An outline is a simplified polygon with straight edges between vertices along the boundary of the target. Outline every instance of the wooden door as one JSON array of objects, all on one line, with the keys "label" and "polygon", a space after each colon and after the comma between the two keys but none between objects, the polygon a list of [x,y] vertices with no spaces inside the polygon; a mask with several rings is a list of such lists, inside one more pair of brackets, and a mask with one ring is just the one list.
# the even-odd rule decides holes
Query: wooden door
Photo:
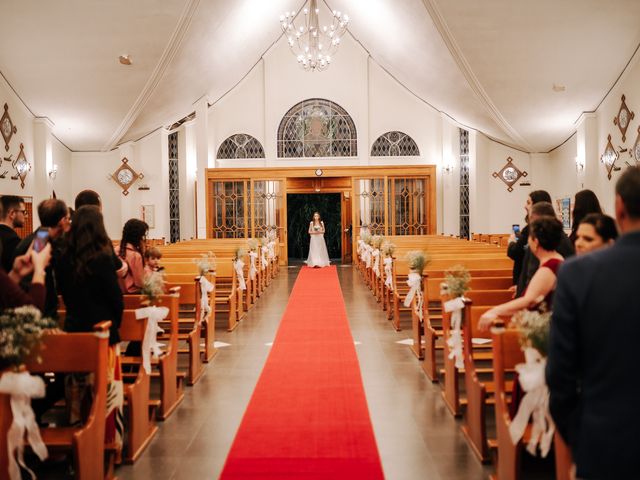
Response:
[{"label": "wooden door", "polygon": [[352,218],[352,205],[350,191],[344,191],[341,197],[342,236],[342,264],[348,264],[353,262],[352,253],[352,247],[353,243],[352,238],[353,231]]}]

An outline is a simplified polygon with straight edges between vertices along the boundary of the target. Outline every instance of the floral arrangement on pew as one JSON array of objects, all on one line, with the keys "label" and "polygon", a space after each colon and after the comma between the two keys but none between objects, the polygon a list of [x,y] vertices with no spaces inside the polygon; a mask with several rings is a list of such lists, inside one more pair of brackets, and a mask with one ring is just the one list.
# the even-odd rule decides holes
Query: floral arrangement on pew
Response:
[{"label": "floral arrangement on pew", "polygon": [[372,250],[371,255],[373,260],[373,264],[372,268],[375,275],[378,277],[380,276],[380,257],[381,253],[380,248],[384,240],[384,237],[380,235],[373,235],[371,238],[371,244]]},{"label": "floral arrangement on pew", "polygon": [[455,359],[455,367],[459,369],[464,368],[463,355],[463,347],[461,327],[462,327],[462,312],[465,306],[465,295],[470,289],[471,276],[468,270],[462,265],[456,265],[445,271],[445,280],[441,285],[441,295],[445,295],[449,296],[449,300],[443,303],[444,312],[451,313],[451,321],[449,338],[446,341],[450,350],[449,355],[449,359]]},{"label": "floral arrangement on pew", "polygon": [[247,247],[249,251],[249,256],[250,264],[249,275],[251,280],[255,280],[257,273],[256,265],[256,261],[258,257],[257,251],[260,244],[257,238],[251,238],[247,240]]},{"label": "floral arrangement on pew", "polygon": [[213,291],[214,285],[208,280],[207,275],[211,272],[215,272],[216,268],[216,262],[214,253],[210,251],[205,254],[201,254],[201,258],[195,261],[199,272],[199,277],[198,281],[200,286],[200,306],[201,310],[200,319],[201,324],[207,320],[210,314],[211,310],[209,303],[209,293]]},{"label": "floral arrangement on pew", "polygon": [[380,249],[383,256],[383,260],[385,280],[385,285],[389,290],[393,291],[393,255],[395,251],[396,245],[386,240],[382,244]]},{"label": "floral arrangement on pew", "polygon": [[408,275],[407,284],[410,288],[405,299],[404,304],[405,307],[410,307],[415,296],[416,299],[414,310],[418,316],[422,324],[423,320],[423,307],[424,299],[422,289],[422,273],[430,261],[430,259],[426,253],[422,251],[411,251],[407,253],[406,258],[410,270]]},{"label": "floral arrangement on pew", "polygon": [[[31,375],[23,367],[24,363],[35,351],[44,332],[57,327],[57,323],[50,318],[42,317],[39,310],[31,306],[5,310],[0,315],[0,385],[0,394],[9,395],[13,419],[12,424],[7,434],[8,460],[9,479],[18,480],[22,478],[19,465],[24,465],[23,456],[25,437],[32,449],[42,461],[49,455],[42,440],[31,406],[31,398],[44,398],[46,387],[41,377]],[[34,473],[25,467],[31,477],[35,479]]]},{"label": "floral arrangement on pew", "polygon": [[525,363],[516,365],[516,369],[521,387],[525,393],[509,428],[512,441],[516,444],[521,439],[530,420],[532,420],[531,436],[527,448],[528,453],[535,455],[539,446],[542,457],[546,457],[550,449],[555,431],[555,427],[549,411],[549,393],[545,378],[546,359],[548,352],[551,312],[543,308],[536,310],[521,310],[512,317],[511,324],[520,331],[522,348],[525,358]]},{"label": "floral arrangement on pew", "polygon": [[267,257],[268,253],[269,238],[265,236],[265,237],[260,238],[260,243],[262,248],[261,251],[261,270],[267,269],[268,265],[268,261]]},{"label": "floral arrangement on pew", "polygon": [[147,318],[147,324],[142,344],[142,349],[143,367],[149,375],[151,372],[151,357],[157,358],[163,353],[161,348],[164,345],[157,341],[157,335],[165,332],[159,325],[167,316],[170,310],[166,307],[161,307],[157,305],[161,296],[165,293],[165,280],[163,272],[152,272],[145,276],[141,290],[141,295],[146,297],[141,303],[145,306],[136,310],[136,317],[138,320]]},{"label": "floral arrangement on pew", "polygon": [[234,268],[238,279],[238,288],[243,291],[246,290],[246,284],[244,276],[244,266],[245,264],[243,259],[247,254],[245,248],[241,246],[236,249],[235,253],[235,257],[233,261]]},{"label": "floral arrangement on pew", "polygon": [[361,235],[360,240],[362,242],[360,251],[360,255],[361,259],[365,264],[366,267],[369,268],[371,267],[371,255],[372,251],[371,247],[372,235],[368,231],[364,231]]},{"label": "floral arrangement on pew", "polygon": [[205,276],[212,272],[216,270],[216,263],[215,254],[210,251],[205,254],[201,254],[201,257],[195,261],[198,268],[199,274],[201,276]]},{"label": "floral arrangement on pew", "polygon": [[145,276],[141,290],[141,295],[146,296],[145,303],[147,305],[157,304],[159,297],[165,293],[165,281],[164,274],[159,271],[157,272],[151,272]]}]

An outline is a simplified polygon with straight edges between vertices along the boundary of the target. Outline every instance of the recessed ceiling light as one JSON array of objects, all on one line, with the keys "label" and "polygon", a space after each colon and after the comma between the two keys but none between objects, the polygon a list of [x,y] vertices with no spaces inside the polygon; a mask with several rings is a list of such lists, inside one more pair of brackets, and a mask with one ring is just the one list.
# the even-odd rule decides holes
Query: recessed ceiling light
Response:
[{"label": "recessed ceiling light", "polygon": [[552,88],[554,92],[562,92],[566,91],[566,86],[561,84],[558,84],[554,83]]},{"label": "recessed ceiling light", "polygon": [[124,65],[131,65],[132,63],[132,61],[129,55],[120,55],[119,58],[119,62]]}]

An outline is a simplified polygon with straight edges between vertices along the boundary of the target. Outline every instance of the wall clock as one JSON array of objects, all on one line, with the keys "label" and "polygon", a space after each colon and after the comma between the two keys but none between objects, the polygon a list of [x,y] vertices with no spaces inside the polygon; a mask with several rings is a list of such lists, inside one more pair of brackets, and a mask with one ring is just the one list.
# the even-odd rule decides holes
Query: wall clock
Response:
[{"label": "wall clock", "polygon": [[316,169],[315,172],[314,172],[316,176],[322,176],[323,174],[323,170],[321,169]]},{"label": "wall clock", "polygon": [[498,178],[504,182],[507,186],[507,191],[512,192],[513,190],[513,185],[522,177],[527,177],[528,173],[525,171],[521,171],[513,164],[513,160],[511,157],[507,157],[507,163],[502,168],[499,172],[495,172],[491,175],[495,178]]},{"label": "wall clock", "polygon": [[601,162],[606,166],[608,179],[610,180],[612,176],[611,172],[614,171],[615,163],[619,157],[619,153],[615,149],[612,144],[611,140],[611,136],[609,133],[608,138],[608,142],[604,152],[601,156]]},{"label": "wall clock", "polygon": [[122,164],[111,176],[122,189],[125,196],[129,194],[128,190],[131,186],[136,180],[144,178],[144,174],[135,172],[128,164],[128,160],[126,157],[122,159]]},{"label": "wall clock", "polygon": [[31,165],[27,162],[26,156],[24,152],[24,147],[22,143],[20,145],[20,151],[17,158],[12,164],[16,171],[16,175],[11,177],[14,180],[20,180],[21,184],[21,188],[24,188],[26,178],[27,174],[31,169]]},{"label": "wall clock", "polygon": [[638,135],[636,139],[636,141],[633,147],[632,152],[636,163],[640,163],[640,127],[638,127]]},{"label": "wall clock", "polygon": [[627,141],[626,140],[626,132],[629,125],[635,114],[628,109],[625,99],[625,95],[622,95],[622,103],[619,111],[616,117],[613,118],[614,125],[617,125],[621,133],[623,142]]},{"label": "wall clock", "polygon": [[8,151],[9,149],[9,143],[12,137],[17,131],[17,127],[13,123],[9,115],[8,110],[8,105],[6,102],[4,105],[4,112],[0,120],[0,131],[4,140],[5,144],[5,150]]}]

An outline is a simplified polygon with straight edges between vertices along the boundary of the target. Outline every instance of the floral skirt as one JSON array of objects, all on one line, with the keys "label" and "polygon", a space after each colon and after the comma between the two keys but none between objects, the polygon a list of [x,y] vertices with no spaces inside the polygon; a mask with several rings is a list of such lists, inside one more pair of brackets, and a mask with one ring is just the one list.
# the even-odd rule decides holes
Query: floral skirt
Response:
[{"label": "floral skirt", "polygon": [[[109,346],[108,353],[107,378],[107,396],[105,438],[105,445],[115,446],[116,452],[116,463],[121,463],[121,457],[123,445],[124,425],[123,407],[124,403],[124,395],[119,345]],[[93,374],[71,374],[66,377],[65,394],[67,402],[68,416],[70,425],[82,424],[88,417],[92,402],[92,396]]]}]

